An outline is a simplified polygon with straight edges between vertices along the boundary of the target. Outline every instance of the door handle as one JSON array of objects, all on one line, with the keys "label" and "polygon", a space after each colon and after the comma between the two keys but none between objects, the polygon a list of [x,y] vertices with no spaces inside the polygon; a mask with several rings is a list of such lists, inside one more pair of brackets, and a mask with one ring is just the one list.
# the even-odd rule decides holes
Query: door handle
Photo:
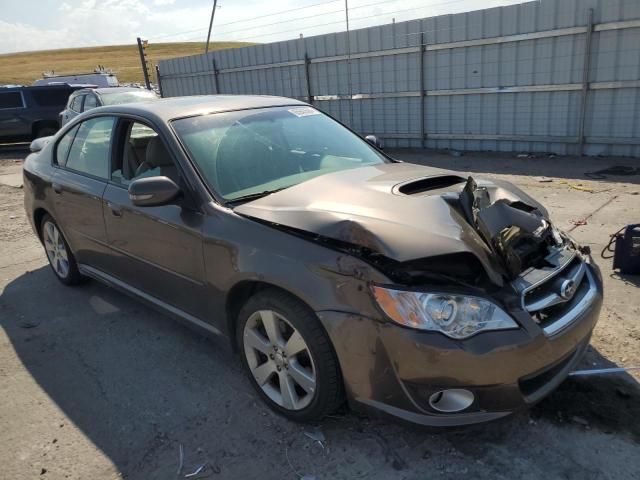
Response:
[{"label": "door handle", "polygon": [[57,194],[61,194],[63,189],[61,185],[57,183],[52,183],[52,187],[53,191]]},{"label": "door handle", "polygon": [[121,217],[122,215],[122,207],[111,202],[107,202],[107,205],[110,210],[112,215],[116,217]]}]

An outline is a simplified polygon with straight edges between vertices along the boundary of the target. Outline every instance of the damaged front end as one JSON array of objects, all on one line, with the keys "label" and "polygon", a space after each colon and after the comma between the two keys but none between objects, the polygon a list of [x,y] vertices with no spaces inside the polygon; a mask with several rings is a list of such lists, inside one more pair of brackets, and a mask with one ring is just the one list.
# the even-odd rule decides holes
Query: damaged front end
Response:
[{"label": "damaged front end", "polygon": [[[542,269],[556,266],[550,260],[560,248],[574,249],[579,247],[553,226],[540,209],[520,200],[512,201],[506,198],[492,199],[487,187],[479,187],[473,178],[469,177],[463,190],[459,197],[459,202],[467,220],[477,231],[502,264],[504,274],[508,280],[513,280],[528,269]],[[588,254],[588,248],[580,251]]]},{"label": "damaged front end", "polygon": [[[588,250],[580,247],[552,224],[544,207],[513,185],[496,180],[475,180],[414,165],[391,164],[327,174],[260,199],[235,207],[237,213],[335,250],[351,255],[373,266],[398,287],[417,290],[451,289],[482,297],[499,299],[498,303],[524,309],[541,322],[556,317],[563,304],[570,305],[583,280],[589,278],[582,268],[569,278],[566,274],[588,261]],[[575,285],[576,293],[564,283],[570,279]],[[544,283],[563,272],[554,282]],[[553,300],[537,301],[547,295]],[[524,301],[531,296],[538,300]]]},{"label": "damaged front end", "polygon": [[[467,424],[497,418],[542,399],[564,379],[585,352],[602,303],[602,288],[597,268],[591,265],[588,252],[554,226],[543,206],[513,185],[495,180],[476,180],[409,164],[392,164],[328,174],[235,208],[236,213],[339,253],[322,262],[322,270],[340,275],[339,288],[346,308],[319,309],[319,317],[330,334],[345,374],[345,383],[354,404],[427,425]],[[357,291],[344,288],[345,283],[357,285]]]}]

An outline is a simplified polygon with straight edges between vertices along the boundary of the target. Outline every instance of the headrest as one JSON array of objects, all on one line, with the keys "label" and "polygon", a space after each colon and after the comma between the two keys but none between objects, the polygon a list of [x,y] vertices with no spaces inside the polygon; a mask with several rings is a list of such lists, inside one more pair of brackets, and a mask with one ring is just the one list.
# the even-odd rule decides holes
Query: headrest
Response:
[{"label": "headrest", "polygon": [[146,150],[146,163],[147,163],[155,167],[171,166],[175,163],[173,161],[159,137],[154,137],[149,140]]}]

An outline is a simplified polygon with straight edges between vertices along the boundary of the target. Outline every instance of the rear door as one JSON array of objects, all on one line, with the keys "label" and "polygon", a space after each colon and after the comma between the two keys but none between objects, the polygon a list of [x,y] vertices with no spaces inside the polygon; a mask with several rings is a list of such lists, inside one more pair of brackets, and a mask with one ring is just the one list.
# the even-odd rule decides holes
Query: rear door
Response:
[{"label": "rear door", "polygon": [[4,92],[0,91],[0,137],[9,138],[14,138],[30,134],[30,125],[26,118],[23,118],[26,111],[23,96],[20,91],[14,91]]},{"label": "rear door", "polygon": [[61,137],[55,147],[55,161],[57,168],[52,181],[52,188],[54,192],[55,217],[79,263],[91,265],[104,271],[109,265],[109,252],[102,208],[102,197],[108,181],[111,150],[111,142],[116,118],[112,116],[101,116],[87,119]]},{"label": "rear door", "polygon": [[69,100],[67,107],[61,113],[61,125],[64,125],[77,116],[82,110],[83,106],[84,94],[71,95],[73,96]]}]

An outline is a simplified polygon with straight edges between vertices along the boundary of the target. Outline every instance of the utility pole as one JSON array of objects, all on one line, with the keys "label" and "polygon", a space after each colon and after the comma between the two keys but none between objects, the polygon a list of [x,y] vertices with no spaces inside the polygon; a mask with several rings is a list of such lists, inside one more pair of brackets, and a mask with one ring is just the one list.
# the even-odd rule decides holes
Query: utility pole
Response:
[{"label": "utility pole", "polygon": [[145,50],[148,45],[148,40],[143,40],[139,37],[137,37],[137,41],[141,64],[143,72],[146,88],[151,91],[151,87],[149,78],[148,67]]},{"label": "utility pole", "polygon": [[205,53],[208,53],[210,40],[215,13],[217,6],[217,0],[214,0],[211,16],[210,21],[207,38],[205,49]]}]

